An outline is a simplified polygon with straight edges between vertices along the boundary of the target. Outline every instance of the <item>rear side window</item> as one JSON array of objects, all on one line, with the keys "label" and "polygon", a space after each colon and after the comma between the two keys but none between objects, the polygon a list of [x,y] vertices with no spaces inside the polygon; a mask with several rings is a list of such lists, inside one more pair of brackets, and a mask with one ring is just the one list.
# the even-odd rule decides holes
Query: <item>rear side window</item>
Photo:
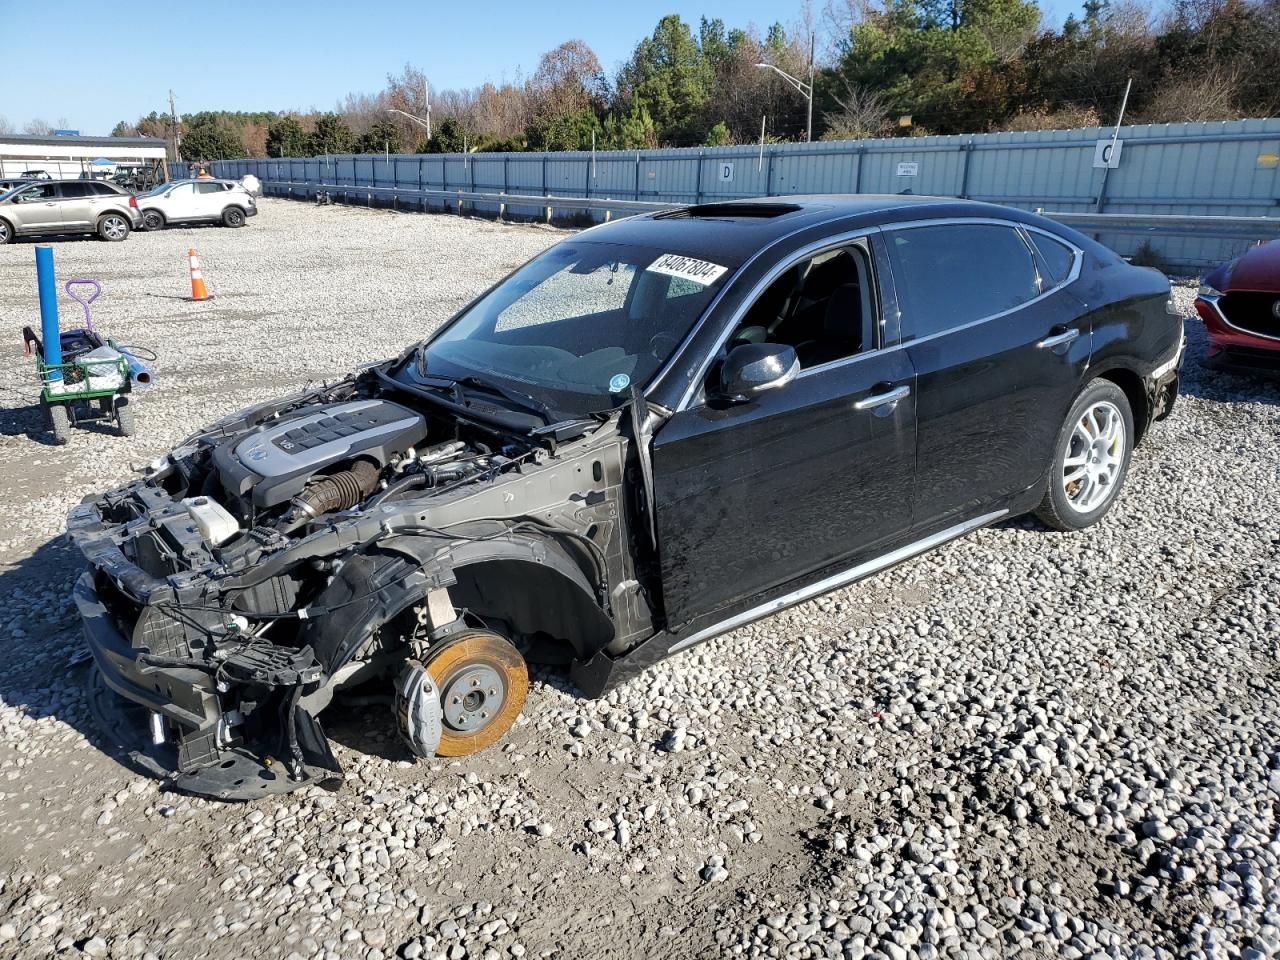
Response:
[{"label": "rear side window", "polygon": [[87,183],[63,183],[60,187],[60,193],[63,198],[72,199],[77,199],[86,197],[92,195],[91,185]]},{"label": "rear side window", "polygon": [[210,183],[199,183],[195,186],[200,194],[213,194],[220,193],[227,189],[225,185],[215,182]]},{"label": "rear side window", "polygon": [[1030,238],[1036,250],[1040,270],[1045,288],[1065,282],[1070,275],[1076,254],[1074,250],[1064,243],[1036,231],[1028,230],[1027,234]]},{"label": "rear side window", "polygon": [[1000,225],[998,224],[944,224],[891,231],[889,235],[897,294],[902,301],[906,327],[918,339],[1013,309],[1040,295],[1036,270],[1029,247],[1015,228]]},{"label": "rear side window", "polygon": [[100,183],[96,183],[91,185],[93,193],[100,196],[114,197],[119,196],[119,192],[106,184]]}]

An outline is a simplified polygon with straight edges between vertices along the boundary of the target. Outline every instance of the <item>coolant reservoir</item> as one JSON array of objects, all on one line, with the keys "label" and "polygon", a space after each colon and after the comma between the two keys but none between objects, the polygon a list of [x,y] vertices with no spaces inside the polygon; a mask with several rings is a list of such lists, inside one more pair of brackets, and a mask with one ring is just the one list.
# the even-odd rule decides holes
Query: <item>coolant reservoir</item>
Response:
[{"label": "coolant reservoir", "polygon": [[212,498],[202,497],[187,498],[182,501],[203,537],[215,546],[221,545],[239,532],[238,521],[224,507]]}]

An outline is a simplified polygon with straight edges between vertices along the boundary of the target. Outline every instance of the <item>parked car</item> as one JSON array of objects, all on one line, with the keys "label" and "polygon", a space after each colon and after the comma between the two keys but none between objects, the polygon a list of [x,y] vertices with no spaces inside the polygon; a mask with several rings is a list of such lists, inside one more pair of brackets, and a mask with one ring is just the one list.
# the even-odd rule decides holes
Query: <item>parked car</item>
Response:
[{"label": "parked car", "polygon": [[229,227],[242,227],[248,218],[258,214],[255,198],[237,182],[225,180],[197,179],[178,181],[158,186],[139,199],[144,224],[147,230],[159,230],[170,224],[185,223],[219,223]]},{"label": "parked car", "polygon": [[54,179],[51,174],[42,169],[25,170],[20,177],[25,180],[49,180]]},{"label": "parked car", "polygon": [[1196,300],[1196,309],[1204,321],[1209,344],[1207,360],[1213,366],[1280,371],[1280,239],[1253,247],[1246,254],[1206,275]]},{"label": "parked car", "polygon": [[786,607],[861,579],[979,528],[1032,510],[1050,527],[1074,531],[1097,523],[1117,501],[1135,445],[1174,405],[1184,338],[1163,277],[1052,221],[1000,206],[929,198],[856,196],[714,203],[599,225],[545,251],[478,298],[420,344],[331,384],[235,413],[190,437],[133,483],[86,501],[69,515],[68,532],[91,565],[74,589],[89,645],[106,686],[124,696],[170,752],[151,766],[188,791],[241,800],[341,777],[317,717],[343,685],[381,685],[396,698],[400,735],[418,757],[469,755],[502,737],[524,705],[528,661],[567,663],[580,690],[596,696],[662,658]]},{"label": "parked car", "polygon": [[37,181],[0,196],[0,246],[19,236],[92,233],[107,241],[122,241],[142,222],[137,199],[109,183],[83,180]]}]

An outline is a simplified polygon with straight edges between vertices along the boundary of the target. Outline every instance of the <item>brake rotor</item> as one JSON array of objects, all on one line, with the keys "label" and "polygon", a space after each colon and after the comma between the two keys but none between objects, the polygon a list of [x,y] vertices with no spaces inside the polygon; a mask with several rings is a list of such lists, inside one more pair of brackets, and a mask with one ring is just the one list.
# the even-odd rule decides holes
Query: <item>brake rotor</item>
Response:
[{"label": "brake rotor", "polygon": [[449,640],[430,650],[423,664],[439,690],[443,726],[436,754],[448,757],[469,755],[490,746],[508,731],[524,706],[528,685],[527,667],[521,653],[508,641],[494,632],[474,630]]}]

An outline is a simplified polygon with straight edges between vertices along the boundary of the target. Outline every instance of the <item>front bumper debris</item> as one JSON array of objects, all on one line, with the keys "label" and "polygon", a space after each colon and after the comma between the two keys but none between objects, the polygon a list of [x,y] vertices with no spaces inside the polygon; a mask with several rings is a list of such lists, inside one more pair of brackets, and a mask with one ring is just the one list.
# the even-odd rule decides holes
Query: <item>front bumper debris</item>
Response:
[{"label": "front bumper debris", "polygon": [[[317,719],[298,703],[302,695],[322,683],[325,673],[309,647],[296,650],[246,642],[211,664],[153,656],[132,646],[96,593],[93,573],[85,573],[75,585],[74,600],[83,623],[84,635],[104,689],[94,693],[93,704],[105,734],[119,741],[136,764],[181,791],[226,800],[249,800],[315,785],[336,789],[343,775]],[[279,711],[279,729],[245,739],[234,730],[234,713],[223,709],[222,696],[237,684],[249,684],[272,703],[259,709]],[[165,718],[156,729],[173,732],[173,746],[150,743],[151,716]]]}]

